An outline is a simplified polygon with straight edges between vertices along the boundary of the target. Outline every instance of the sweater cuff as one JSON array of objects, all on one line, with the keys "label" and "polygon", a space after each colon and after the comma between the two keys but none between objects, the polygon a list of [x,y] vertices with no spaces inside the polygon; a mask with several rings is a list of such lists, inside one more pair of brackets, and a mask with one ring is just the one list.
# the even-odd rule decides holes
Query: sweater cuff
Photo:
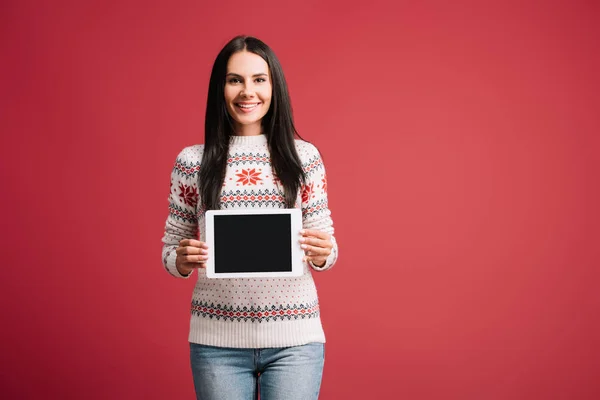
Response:
[{"label": "sweater cuff", "polygon": [[169,273],[175,277],[185,279],[189,278],[192,274],[193,271],[191,272],[187,275],[182,275],[178,270],[176,267],[176,259],[177,255],[175,251],[170,251],[172,252],[168,253],[164,261],[165,268],[166,268]]},{"label": "sweater cuff", "polygon": [[323,271],[327,270],[331,268],[335,262],[337,258],[337,247],[335,244],[334,246],[324,265],[319,267],[312,263],[312,261],[309,261],[309,265],[316,271]]}]

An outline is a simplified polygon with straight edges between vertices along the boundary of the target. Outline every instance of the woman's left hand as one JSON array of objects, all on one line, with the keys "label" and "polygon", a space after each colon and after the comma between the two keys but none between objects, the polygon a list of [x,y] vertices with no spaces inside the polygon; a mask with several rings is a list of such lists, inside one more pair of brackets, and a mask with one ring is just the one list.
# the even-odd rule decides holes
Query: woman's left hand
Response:
[{"label": "woman's left hand", "polygon": [[333,244],[331,240],[331,237],[328,233],[317,230],[304,229],[300,231],[302,238],[300,239],[301,247],[305,253],[304,261],[311,261],[315,266],[320,267],[324,266],[328,257],[332,253]]}]

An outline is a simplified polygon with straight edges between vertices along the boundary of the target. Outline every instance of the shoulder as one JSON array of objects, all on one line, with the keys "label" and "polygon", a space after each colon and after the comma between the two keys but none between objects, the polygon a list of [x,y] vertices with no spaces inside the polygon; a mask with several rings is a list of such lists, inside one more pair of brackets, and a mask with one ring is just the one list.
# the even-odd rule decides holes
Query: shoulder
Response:
[{"label": "shoulder", "polygon": [[204,149],[204,144],[199,144],[186,147],[181,150],[177,156],[174,167],[174,173],[184,176],[188,176],[196,175],[199,171],[203,153]]},{"label": "shoulder", "polygon": [[202,157],[204,149],[204,144],[197,144],[195,145],[189,146],[182,149],[177,156],[177,162],[196,164],[201,162]]},{"label": "shoulder", "polygon": [[307,177],[311,177],[314,173],[320,172],[324,173],[324,166],[322,158],[320,152],[314,144],[301,140],[296,140],[296,148],[304,171]]},{"label": "shoulder", "polygon": [[321,157],[320,153],[316,146],[309,142],[303,140],[297,139],[295,141],[296,150],[300,159],[303,164],[312,162],[315,159],[320,159]]}]

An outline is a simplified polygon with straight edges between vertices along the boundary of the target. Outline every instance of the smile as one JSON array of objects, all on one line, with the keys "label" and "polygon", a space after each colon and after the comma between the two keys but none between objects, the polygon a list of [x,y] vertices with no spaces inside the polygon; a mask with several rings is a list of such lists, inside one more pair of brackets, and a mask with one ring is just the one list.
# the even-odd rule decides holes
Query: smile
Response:
[{"label": "smile", "polygon": [[260,105],[260,103],[254,103],[248,104],[236,103],[235,106],[243,112],[246,113],[250,113]]}]

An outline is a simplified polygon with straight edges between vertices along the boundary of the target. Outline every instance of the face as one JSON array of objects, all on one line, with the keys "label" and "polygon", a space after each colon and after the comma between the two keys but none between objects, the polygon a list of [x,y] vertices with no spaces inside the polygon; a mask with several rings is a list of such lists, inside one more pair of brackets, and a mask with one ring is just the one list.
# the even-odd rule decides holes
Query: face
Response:
[{"label": "face", "polygon": [[228,111],[235,122],[236,134],[240,135],[256,135],[261,133],[261,121],[268,111],[271,103],[272,89],[270,72],[266,61],[258,55],[247,51],[233,53],[228,62],[224,96]]}]

